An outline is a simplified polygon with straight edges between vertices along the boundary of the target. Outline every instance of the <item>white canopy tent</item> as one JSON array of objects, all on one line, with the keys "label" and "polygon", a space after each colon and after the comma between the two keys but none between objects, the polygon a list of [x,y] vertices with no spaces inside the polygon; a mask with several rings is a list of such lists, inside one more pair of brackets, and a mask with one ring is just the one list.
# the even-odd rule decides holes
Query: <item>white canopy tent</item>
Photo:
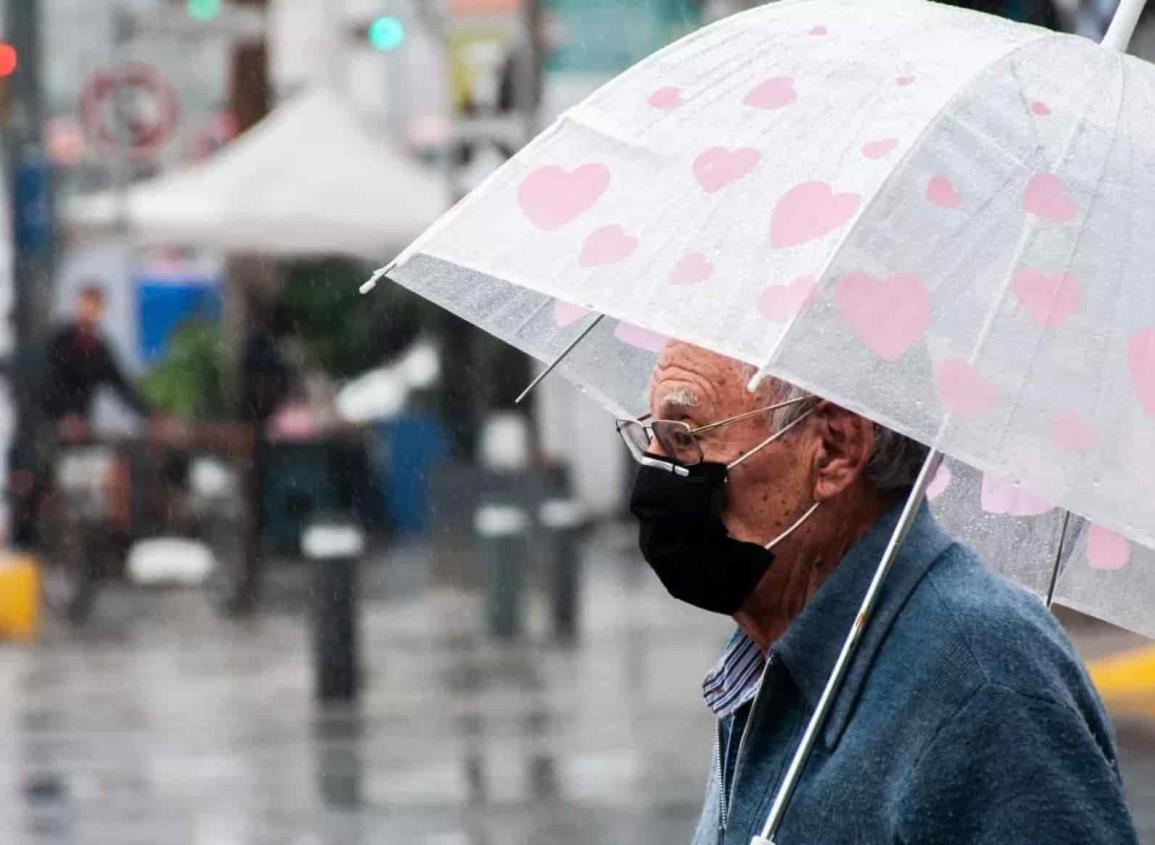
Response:
[{"label": "white canopy tent", "polygon": [[122,217],[134,242],[144,245],[175,244],[200,246],[223,251],[285,255],[350,254],[378,259],[417,236],[448,207],[446,181],[366,131],[354,114],[328,89],[316,89],[288,101],[210,160],[132,187],[123,194],[107,191],[78,198],[64,208],[69,225],[77,232],[109,229]]}]

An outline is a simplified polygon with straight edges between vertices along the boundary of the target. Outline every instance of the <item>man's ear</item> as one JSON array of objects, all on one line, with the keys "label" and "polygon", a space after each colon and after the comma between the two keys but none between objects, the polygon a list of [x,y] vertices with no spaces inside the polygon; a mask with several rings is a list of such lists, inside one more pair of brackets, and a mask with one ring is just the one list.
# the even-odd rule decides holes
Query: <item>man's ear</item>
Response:
[{"label": "man's ear", "polygon": [[814,429],[819,439],[818,448],[814,456],[814,497],[816,501],[827,501],[836,497],[855,483],[863,474],[874,449],[875,427],[873,422],[829,402],[824,401],[819,403],[814,412],[815,422]]}]

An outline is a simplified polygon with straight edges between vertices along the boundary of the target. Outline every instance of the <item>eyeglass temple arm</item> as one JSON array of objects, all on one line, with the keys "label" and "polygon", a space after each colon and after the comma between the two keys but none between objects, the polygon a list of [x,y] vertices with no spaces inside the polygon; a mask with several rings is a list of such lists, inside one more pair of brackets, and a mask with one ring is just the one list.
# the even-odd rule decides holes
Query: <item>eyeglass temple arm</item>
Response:
[{"label": "eyeglass temple arm", "polygon": [[758,414],[765,413],[814,399],[816,397],[810,396],[805,396],[779,403],[769,406],[751,411],[729,418],[712,423],[689,431],[690,435],[708,431],[718,427],[745,419],[754,416]]},{"label": "eyeglass temple arm", "polygon": [[732,462],[727,465],[727,469],[732,469],[740,465],[764,447],[772,443],[785,434],[792,428],[800,423],[810,415],[815,410],[812,408],[806,411],[800,416]]}]

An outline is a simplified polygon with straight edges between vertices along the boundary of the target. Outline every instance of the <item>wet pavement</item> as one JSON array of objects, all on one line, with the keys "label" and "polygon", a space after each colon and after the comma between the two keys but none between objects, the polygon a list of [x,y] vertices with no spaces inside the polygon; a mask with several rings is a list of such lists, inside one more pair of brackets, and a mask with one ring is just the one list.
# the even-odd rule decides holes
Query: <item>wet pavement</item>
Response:
[{"label": "wet pavement", "polygon": [[[359,707],[320,707],[313,702],[307,575],[298,565],[277,575],[266,610],[251,621],[221,621],[199,592],[116,589],[102,596],[95,621],[80,635],[49,619],[36,646],[0,645],[0,843],[114,843],[118,845],[346,845],[401,842],[440,845],[535,843],[668,843],[689,841],[704,786],[712,741],[710,720],[696,690],[729,630],[729,623],[671,602],[628,549],[628,538],[600,534],[587,558],[580,639],[573,643],[555,642],[540,591],[533,591],[523,640],[510,645],[487,638],[481,593],[438,585],[427,549],[406,547],[367,568],[362,642],[366,679]],[[1155,843],[1155,725],[1132,715],[1118,725],[1131,801],[1146,842]],[[1077,625],[1076,636],[1092,653],[1118,647],[1099,628]]]}]

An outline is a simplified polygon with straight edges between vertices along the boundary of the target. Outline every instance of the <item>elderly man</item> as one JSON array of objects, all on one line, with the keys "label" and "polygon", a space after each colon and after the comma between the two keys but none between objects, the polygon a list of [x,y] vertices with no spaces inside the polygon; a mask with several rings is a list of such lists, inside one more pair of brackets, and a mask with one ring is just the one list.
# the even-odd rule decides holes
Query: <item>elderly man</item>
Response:
[{"label": "elderly man", "polygon": [[[925,456],[927,449],[854,413],[771,380],[753,394],[744,389],[751,370],[737,361],[676,341],[662,353],[651,383],[651,419],[620,425],[640,465],[631,504],[640,522],[642,552],[673,596],[708,610],[732,615],[739,627],[704,684],[705,701],[717,716],[717,743],[705,803],[694,843],[749,843],[760,828]],[[948,538],[923,505],[898,557],[784,818],[778,842],[792,843],[1133,843],[1137,839],[1124,801],[1110,724],[1069,642],[1038,600],[984,568],[973,552]]]}]

